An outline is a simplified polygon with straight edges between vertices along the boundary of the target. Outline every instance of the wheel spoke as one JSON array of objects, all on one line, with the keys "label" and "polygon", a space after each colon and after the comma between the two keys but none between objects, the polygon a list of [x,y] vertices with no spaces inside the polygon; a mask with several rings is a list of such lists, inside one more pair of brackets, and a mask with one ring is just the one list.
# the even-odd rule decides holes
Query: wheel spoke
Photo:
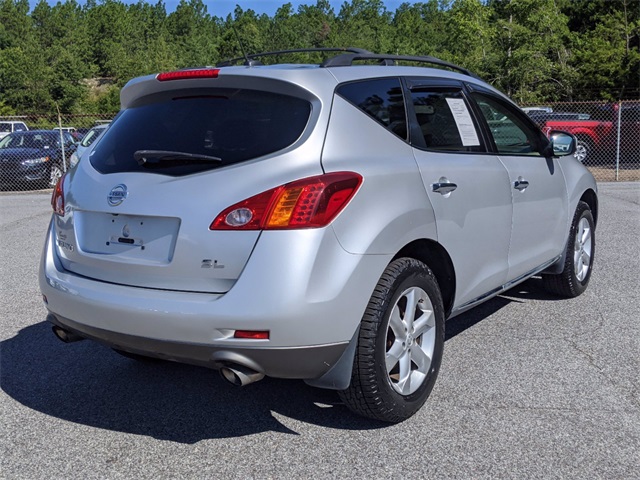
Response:
[{"label": "wheel spoke", "polygon": [[[582,228],[581,233],[581,245],[584,245],[583,246],[590,240],[591,234],[590,227],[589,229],[588,223],[584,218],[581,224]],[[586,225],[583,224],[586,223]]]},{"label": "wheel spoke", "polygon": [[435,317],[432,310],[425,310],[421,316],[414,323],[414,336],[416,339],[435,326]]},{"label": "wheel spoke", "polygon": [[582,256],[580,251],[579,250],[575,252],[574,259],[574,263],[576,278],[577,276],[580,281],[580,273],[582,270]]},{"label": "wheel spoke", "polygon": [[390,317],[389,326],[393,332],[396,338],[406,338],[406,328],[400,315],[400,307],[396,304],[393,309]]},{"label": "wheel spoke", "polygon": [[398,363],[403,352],[403,346],[401,341],[396,340],[393,344],[391,348],[386,352],[385,360],[387,373],[390,373],[393,369]]},{"label": "wheel spoke", "polygon": [[411,393],[411,358],[409,353],[405,352],[400,358],[399,365],[399,379],[397,385],[401,393],[405,395]]},{"label": "wheel spoke", "polygon": [[411,349],[411,358],[414,364],[415,363],[417,367],[417,371],[413,371],[416,373],[419,372],[425,374],[425,376],[428,371],[431,363],[431,359],[429,354],[422,349],[418,344]]},{"label": "wheel spoke", "polygon": [[406,294],[406,304],[404,320],[406,326],[409,331],[413,328],[414,321],[416,308],[418,301],[416,294],[416,289],[412,288]]}]

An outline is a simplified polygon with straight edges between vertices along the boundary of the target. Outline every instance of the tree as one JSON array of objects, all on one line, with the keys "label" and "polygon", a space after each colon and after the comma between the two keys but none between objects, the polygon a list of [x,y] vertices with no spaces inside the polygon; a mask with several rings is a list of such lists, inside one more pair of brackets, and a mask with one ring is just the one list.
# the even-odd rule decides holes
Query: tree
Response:
[{"label": "tree", "polygon": [[543,99],[550,100],[571,99],[578,74],[571,62],[572,57],[570,47],[574,40],[574,35],[568,30],[568,18],[562,13],[556,0],[495,0],[488,3],[497,14],[497,39],[496,50],[500,57],[495,66],[495,83],[509,95],[522,102],[535,102]]}]

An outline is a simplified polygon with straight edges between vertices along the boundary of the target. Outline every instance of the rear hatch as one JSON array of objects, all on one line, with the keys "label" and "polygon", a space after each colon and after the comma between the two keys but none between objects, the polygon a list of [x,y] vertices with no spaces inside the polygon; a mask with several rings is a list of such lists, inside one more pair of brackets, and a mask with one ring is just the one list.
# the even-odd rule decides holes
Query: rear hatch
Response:
[{"label": "rear hatch", "polygon": [[[301,89],[269,82],[271,89],[256,89],[259,79],[253,78],[254,88],[225,87],[240,81],[219,82],[213,87],[198,79],[194,88],[180,85],[135,98],[118,116],[87,158],[64,180],[66,216],[55,218],[57,252],[65,269],[83,276],[112,283],[141,287],[184,291],[222,293],[228,291],[241,273],[260,235],[259,231],[213,231],[208,228],[219,213],[239,201],[292,179],[320,173],[320,154],[322,133],[312,134],[318,116],[317,99]],[[150,89],[160,90],[152,78]],[[137,84],[137,91],[146,90]]]}]

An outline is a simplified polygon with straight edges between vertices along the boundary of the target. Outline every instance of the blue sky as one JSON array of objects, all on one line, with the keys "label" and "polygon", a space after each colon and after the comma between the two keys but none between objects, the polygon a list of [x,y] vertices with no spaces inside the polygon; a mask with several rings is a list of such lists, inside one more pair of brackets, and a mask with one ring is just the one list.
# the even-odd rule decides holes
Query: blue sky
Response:
[{"label": "blue sky", "polygon": [[[255,11],[259,14],[265,13],[270,16],[273,16],[279,7],[286,3],[291,3],[295,11],[299,5],[303,4],[308,5],[316,5],[316,0],[301,1],[269,0],[254,0],[250,1],[228,0],[203,0],[203,3],[207,6],[207,10],[210,15],[225,18],[228,14],[233,13],[236,5],[240,5],[245,10],[251,9]],[[387,9],[393,12],[404,0],[383,0]],[[174,11],[180,0],[164,0],[168,12]],[[337,14],[345,0],[329,0],[336,14]],[[137,0],[119,0],[125,3],[137,3]],[[39,0],[29,0],[32,7],[36,5]],[[55,5],[58,0],[47,0],[50,5]],[[157,0],[144,0],[148,3],[155,4]],[[78,0],[78,3],[84,4],[84,0]]]}]

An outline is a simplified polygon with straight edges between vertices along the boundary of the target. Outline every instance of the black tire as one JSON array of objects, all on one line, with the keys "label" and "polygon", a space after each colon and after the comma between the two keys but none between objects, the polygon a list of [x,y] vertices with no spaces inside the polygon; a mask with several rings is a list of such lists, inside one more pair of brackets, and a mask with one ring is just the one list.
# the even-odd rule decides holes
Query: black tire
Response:
[{"label": "black tire", "polygon": [[575,212],[570,231],[566,248],[566,255],[563,272],[559,274],[542,274],[543,287],[549,292],[564,297],[570,298],[577,297],[585,291],[590,280],[595,254],[595,225],[592,213],[588,205],[584,202],[579,202]]},{"label": "black tire", "polygon": [[594,158],[594,147],[592,141],[587,137],[582,136],[578,136],[577,139],[576,151],[574,155],[575,158],[585,165],[589,165],[593,163]]},{"label": "black tire", "polygon": [[[370,418],[393,423],[400,422],[412,416],[425,402],[433,389],[441,363],[445,335],[443,302],[436,278],[425,263],[409,258],[401,258],[390,263],[376,286],[361,323],[350,385],[347,389],[339,392],[340,397],[347,407],[357,414]],[[391,323],[391,316],[394,311],[398,316],[392,324],[413,325],[422,333],[401,338],[395,335]],[[410,372],[408,382],[395,381],[402,375],[401,364],[403,360],[399,359],[396,366],[388,372],[387,359],[393,364],[395,358],[392,349],[399,348],[405,361],[405,373],[408,365]],[[414,315],[406,315],[409,298],[418,298],[413,311]],[[423,348],[431,351],[430,363],[423,361],[430,358],[424,353]],[[427,305],[426,313],[419,309],[421,305]],[[416,358],[424,362],[421,367],[415,362]],[[417,312],[416,323],[412,320]],[[399,392],[404,387],[407,393]],[[417,378],[412,385],[411,380]]]}]

